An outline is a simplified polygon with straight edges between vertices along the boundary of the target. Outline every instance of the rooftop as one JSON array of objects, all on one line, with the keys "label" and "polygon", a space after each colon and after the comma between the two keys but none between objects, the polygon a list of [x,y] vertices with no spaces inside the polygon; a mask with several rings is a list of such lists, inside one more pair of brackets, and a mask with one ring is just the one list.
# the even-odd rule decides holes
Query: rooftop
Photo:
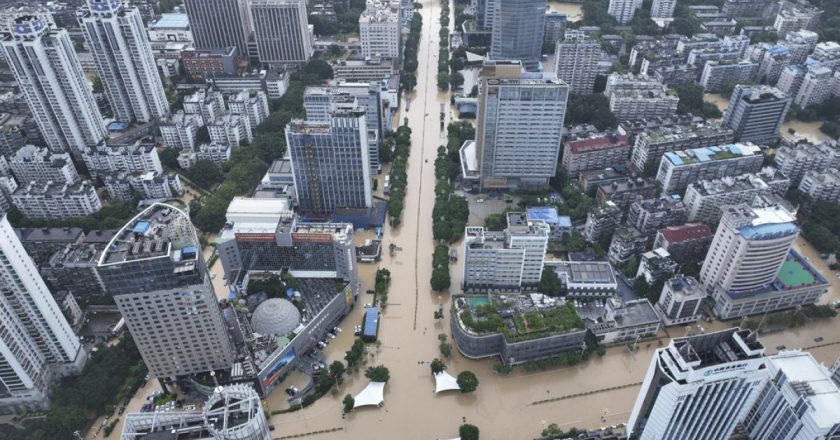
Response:
[{"label": "rooftop", "polygon": [[566,147],[574,154],[587,153],[591,153],[609,149],[629,147],[628,136],[616,134],[607,134],[601,133],[585,139],[566,141]]},{"label": "rooftop", "polygon": [[565,279],[566,283],[579,285],[584,284],[615,284],[616,280],[610,264],[602,261],[591,261],[587,262],[577,261],[562,261],[555,264],[547,263],[558,275]]},{"label": "rooftop", "polygon": [[169,205],[158,203],[152,205],[129,221],[117,234],[108,245],[99,262],[100,266],[153,258],[168,257],[177,263],[183,261],[188,266],[197,259],[199,246],[194,229],[187,214]]},{"label": "rooftop", "polygon": [[153,30],[164,29],[182,29],[184,30],[189,29],[190,25],[188,16],[184,13],[163,13],[158,20],[151,24],[149,28]]},{"label": "rooftop", "polygon": [[710,237],[712,237],[713,234],[708,225],[701,223],[688,223],[677,226],[670,226],[659,230],[658,232],[666,238],[670,244]]},{"label": "rooftop", "polygon": [[828,429],[837,424],[840,419],[840,389],[831,379],[830,371],[816,361],[810,353],[797,351],[783,351],[769,358],[769,362],[788,377],[784,386],[792,388],[794,392],[808,402],[809,409],[808,414],[819,428]]},{"label": "rooftop", "polygon": [[783,264],[775,280],[768,285],[750,291],[738,292],[727,291],[726,294],[733,299],[743,299],[766,294],[812,286],[823,286],[827,288],[829,284],[818,272],[817,270],[806,261],[795,251],[791,250],[786,260]]},{"label": "rooftop", "polygon": [[456,298],[455,305],[460,311],[459,322],[465,329],[477,334],[502,333],[508,342],[516,342],[541,338],[558,334],[584,330],[585,324],[572,305],[564,300],[535,293],[530,295],[521,294],[481,296],[464,296]]},{"label": "rooftop", "polygon": [[693,369],[705,368],[721,364],[762,357],[764,353],[764,348],[758,341],[755,333],[748,330],[742,330],[736,327],[718,332],[710,333],[683,338],[672,339],[668,350],[678,356]]},{"label": "rooftop", "polygon": [[751,143],[738,143],[711,147],[707,147],[691,149],[680,151],[671,151],[664,153],[664,157],[675,166],[688,165],[697,163],[738,158],[748,156],[754,156],[762,154],[760,147]]}]

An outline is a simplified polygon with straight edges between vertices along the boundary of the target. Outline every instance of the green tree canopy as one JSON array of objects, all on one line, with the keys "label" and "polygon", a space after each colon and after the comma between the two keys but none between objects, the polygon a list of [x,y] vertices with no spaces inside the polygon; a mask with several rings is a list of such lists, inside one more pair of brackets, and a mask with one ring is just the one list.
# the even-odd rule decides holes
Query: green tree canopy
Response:
[{"label": "green tree canopy", "polygon": [[459,428],[459,432],[460,440],[479,440],[479,430],[476,426],[469,424],[462,424]]},{"label": "green tree canopy", "polygon": [[468,393],[473,392],[478,388],[479,382],[475,374],[470,371],[464,371],[459,373],[457,377],[457,383],[460,388],[462,393]]},{"label": "green tree canopy", "polygon": [[390,379],[390,374],[388,368],[379,364],[378,366],[369,367],[365,372],[365,376],[369,379],[374,382],[386,382]]}]

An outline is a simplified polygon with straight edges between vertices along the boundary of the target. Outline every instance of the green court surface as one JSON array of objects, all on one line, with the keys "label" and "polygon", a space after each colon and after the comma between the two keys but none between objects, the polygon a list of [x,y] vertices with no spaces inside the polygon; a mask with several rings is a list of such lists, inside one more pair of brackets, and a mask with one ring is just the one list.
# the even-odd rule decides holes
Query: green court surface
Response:
[{"label": "green court surface", "polygon": [[478,307],[478,306],[490,304],[490,301],[488,297],[484,296],[472,296],[468,298],[469,302],[472,307]]},{"label": "green court surface", "polygon": [[815,277],[801,264],[797,260],[788,259],[783,264],[778,274],[779,280],[787,287],[797,287],[809,285],[816,283]]}]

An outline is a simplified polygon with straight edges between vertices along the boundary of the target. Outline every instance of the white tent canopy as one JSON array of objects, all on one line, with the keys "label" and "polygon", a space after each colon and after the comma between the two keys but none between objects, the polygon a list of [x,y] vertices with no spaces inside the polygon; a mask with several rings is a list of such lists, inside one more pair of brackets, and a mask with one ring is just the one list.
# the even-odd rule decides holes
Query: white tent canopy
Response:
[{"label": "white tent canopy", "polygon": [[434,375],[435,379],[435,394],[443,391],[454,390],[460,390],[460,387],[457,382],[456,378],[450,375],[444,370]]},{"label": "white tent canopy", "polygon": [[378,406],[384,403],[384,392],[385,382],[370,382],[365,388],[354,397],[354,409],[363,406],[374,405]]}]

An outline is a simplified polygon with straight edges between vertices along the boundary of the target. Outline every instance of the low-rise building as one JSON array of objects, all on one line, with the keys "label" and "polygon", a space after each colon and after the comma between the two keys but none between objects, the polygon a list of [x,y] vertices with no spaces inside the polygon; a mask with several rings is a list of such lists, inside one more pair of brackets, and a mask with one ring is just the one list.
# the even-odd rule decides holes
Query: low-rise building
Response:
[{"label": "low-rise building", "polygon": [[[573,355],[580,355],[584,348],[584,341],[587,331],[584,321],[580,318],[572,305],[563,300],[537,294],[529,295],[507,295],[505,300],[513,304],[509,305],[494,297],[457,296],[453,298],[454,307],[451,312],[451,329],[456,348],[464,356],[471,359],[494,357],[506,365],[514,365],[554,357],[565,353]],[[544,318],[535,322],[552,323],[538,328],[524,327],[525,315]],[[489,320],[497,320],[503,323],[501,328],[495,325],[491,327],[485,324]],[[477,313],[477,304],[484,304],[482,316]]]},{"label": "low-rise building", "polygon": [[25,217],[33,219],[62,219],[70,217],[83,217],[99,211],[102,207],[101,201],[90,181],[82,181],[72,185],[68,184],[59,185],[49,182],[45,184],[38,184],[32,183],[18,188],[12,195],[12,201],[15,206]]},{"label": "low-rise building", "polygon": [[734,132],[727,127],[722,126],[719,122],[701,120],[683,124],[659,127],[648,131],[643,131],[637,135],[633,148],[631,158],[631,167],[638,172],[650,171],[658,168],[660,160],[667,151],[680,151],[692,148],[700,148],[726,144],[734,141]]},{"label": "low-rise building", "polygon": [[626,180],[629,176],[625,167],[615,167],[596,170],[584,171],[580,172],[578,176],[578,187],[580,191],[590,195],[594,195],[598,186],[611,184],[613,182]]},{"label": "low-rise building", "polygon": [[380,81],[392,75],[396,72],[396,59],[373,57],[375,58],[361,60],[355,59],[340,60],[332,65],[335,78],[351,82],[370,81]]},{"label": "low-rise building", "polygon": [[706,93],[718,93],[724,90],[726,86],[730,85],[748,83],[752,82],[758,70],[759,64],[748,60],[728,61],[720,61],[710,60],[704,64],[700,80],[700,84]]},{"label": "low-rise building", "polygon": [[652,286],[660,281],[671,277],[678,270],[678,265],[674,260],[670,258],[670,253],[662,248],[655,248],[654,250],[643,253],[640,261],[638,270],[636,274],[636,278],[642,277],[648,285]]},{"label": "low-rise building", "polygon": [[637,197],[648,198],[655,197],[657,192],[657,185],[653,178],[644,178],[641,177],[633,179],[629,178],[623,181],[615,181],[606,185],[599,185],[596,194],[596,201],[600,204],[604,204],[609,201],[613,202],[621,211],[626,210],[629,206]]},{"label": "low-rise building", "polygon": [[681,224],[685,221],[686,215],[686,208],[679,196],[663,196],[663,197],[647,199],[637,198],[631,205],[627,213],[626,225],[634,228],[646,238],[648,245],[652,244],[658,230],[668,226]]},{"label": "low-rise building", "polygon": [[569,236],[572,232],[572,222],[570,216],[563,216],[559,215],[556,207],[552,206],[542,206],[538,207],[529,207],[525,210],[528,222],[541,221],[548,225],[551,232],[550,241],[560,241]]},{"label": "low-rise building", "polygon": [[750,173],[733,176],[726,176],[718,179],[697,181],[689,185],[686,191],[684,201],[688,211],[688,222],[701,222],[716,225],[722,215],[721,206],[745,203],[750,204],[756,196],[777,193],[784,194],[790,186],[790,179],[774,168],[766,167],[757,173]]},{"label": "low-rise building", "polygon": [[661,248],[666,250],[678,264],[682,265],[702,262],[710,245],[714,235],[708,225],[701,223],[688,223],[682,225],[666,227],[658,231],[654,243],[654,248]]},{"label": "low-rise building", "polygon": [[584,226],[583,237],[590,243],[595,243],[599,241],[603,235],[614,230],[614,228],[620,224],[623,213],[621,209],[612,201],[607,201],[587,213],[587,219]]},{"label": "low-rise building", "polygon": [[665,326],[670,326],[691,324],[698,321],[701,317],[701,307],[707,295],[697,280],[689,276],[678,275],[666,281],[659,299],[656,304],[655,309]]},{"label": "low-rise building", "polygon": [[816,144],[804,141],[795,144],[785,143],[777,149],[774,160],[779,171],[789,178],[792,185],[798,186],[807,171],[813,170],[818,171],[830,168],[840,168],[840,148],[836,140],[827,140]]},{"label": "low-rise building", "polygon": [[177,159],[179,167],[186,170],[192,168],[198,160],[198,155],[194,152],[190,150],[184,150],[179,153]]},{"label": "low-rise building", "polygon": [[40,272],[46,282],[54,289],[59,289],[72,292],[76,297],[98,296],[106,294],[104,285],[98,274],[97,267],[98,260],[104,247],[86,243],[69,244],[52,254],[47,262],[39,267]]},{"label": "low-rise building", "polygon": [[[77,183],[80,179],[69,153],[52,153],[47,148],[25,145],[9,158],[8,165],[19,185],[26,185],[33,182],[41,185],[51,181],[57,185]],[[0,170],[0,175],[5,174]],[[7,162],[2,159],[3,164]]]},{"label": "low-rise building", "polygon": [[660,320],[653,307],[647,299],[642,299],[626,302],[614,297],[606,301],[602,317],[599,322],[587,322],[587,327],[596,337],[600,344],[608,345],[625,342],[634,342],[639,339],[656,336],[661,326]]},{"label": "low-rise building", "polygon": [[833,202],[840,202],[840,171],[836,168],[830,168],[823,170],[815,170],[807,171],[798,187],[799,191],[807,195],[814,200],[821,200]]},{"label": "low-rise building", "polygon": [[545,262],[545,270],[552,270],[558,277],[562,285],[563,295],[568,298],[587,300],[610,298],[616,294],[618,287],[616,278],[609,263],[601,261],[561,261],[553,260]]},{"label": "low-rise building", "polygon": [[180,110],[159,124],[160,133],[163,140],[167,147],[182,150],[193,151],[196,146],[199,127],[200,128],[204,126],[203,119],[200,114],[188,114]]},{"label": "low-rise building", "polygon": [[68,245],[81,243],[86,236],[82,228],[68,227],[66,228],[19,228],[15,230],[16,234],[21,242],[27,254],[33,259],[37,266],[45,264],[55,252],[63,249]]},{"label": "low-rise building", "polygon": [[758,172],[761,168],[764,160],[763,153],[757,145],[750,143],[740,143],[714,147],[690,149],[681,151],[666,152],[663,156],[656,179],[664,194],[682,194],[689,184],[702,180],[715,179],[727,176]]},{"label": "low-rise building", "polygon": [[562,155],[562,167],[568,177],[575,178],[581,171],[598,170],[614,167],[623,167],[626,163],[629,156],[631,147],[627,136],[614,133],[598,133],[583,139],[564,140],[564,149]]},{"label": "low-rise building", "polygon": [[[222,165],[230,159],[231,150],[231,146],[227,144],[214,143],[200,145],[196,153],[196,160],[208,160],[220,166]],[[181,158],[179,155],[179,165],[181,162]]]},{"label": "low-rise building", "polygon": [[610,263],[617,267],[622,267],[627,264],[630,258],[640,254],[645,251],[648,239],[635,228],[622,226],[615,230],[610,245],[608,253],[608,259]]}]

